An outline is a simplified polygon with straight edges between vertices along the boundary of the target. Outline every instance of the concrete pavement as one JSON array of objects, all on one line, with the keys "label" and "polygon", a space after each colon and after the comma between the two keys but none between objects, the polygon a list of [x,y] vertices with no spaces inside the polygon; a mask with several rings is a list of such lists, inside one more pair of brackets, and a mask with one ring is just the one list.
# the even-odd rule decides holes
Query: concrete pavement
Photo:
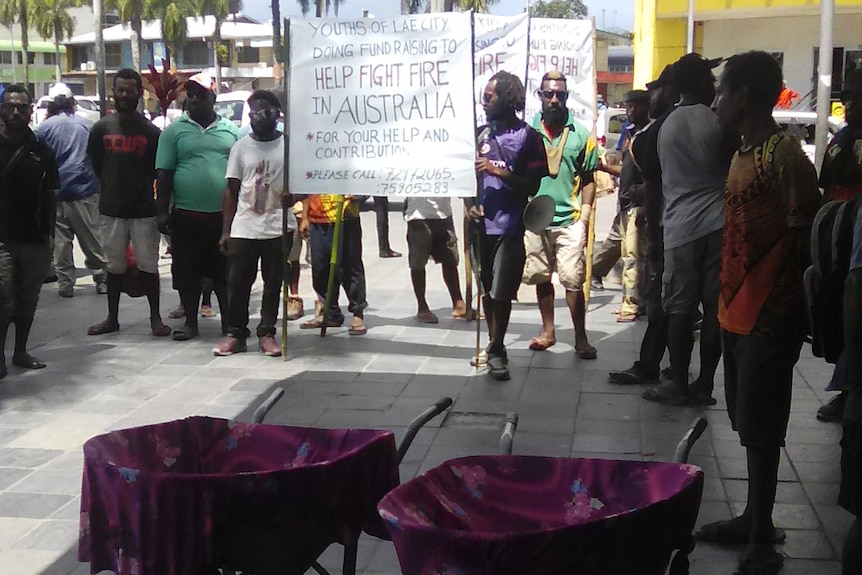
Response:
[{"label": "concrete pavement", "polygon": [[[646,323],[616,324],[613,313],[621,294],[613,288],[593,295],[588,316],[589,334],[600,355],[596,361],[580,361],[573,355],[573,330],[559,290],[557,301],[558,344],[544,353],[527,350],[529,339],[538,333],[539,317],[532,290],[524,288],[514,309],[508,342],[513,380],[502,384],[472,370],[467,363],[475,343],[475,324],[449,319],[449,301],[436,267],[429,266],[429,302],[442,321],[436,326],[418,323],[405,259],[377,259],[373,212],[363,214],[368,291],[367,336],[349,338],[346,328],[331,329],[325,339],[290,324],[288,362],[260,355],[251,339],[249,353],[223,358],[212,357],[211,349],[220,338],[218,319],[201,319],[202,338],[182,343],[150,336],[145,299],[121,301],[120,333],[88,338],[85,327],[104,318],[105,298],[96,294],[89,277],[82,277],[74,300],[58,298],[55,285],[45,286],[31,339],[33,354],[49,363],[47,369],[27,373],[10,365],[10,375],[0,382],[0,575],[60,575],[89,573],[89,567],[75,562],[83,441],[105,431],[201,414],[223,417],[247,417],[252,407],[277,384],[288,391],[267,422],[328,427],[368,427],[393,429],[399,438],[410,420],[439,397],[450,396],[456,400],[450,412],[433,420],[418,436],[401,467],[402,481],[455,456],[496,452],[506,411],[516,410],[521,417],[514,443],[514,453],[656,460],[669,459],[680,436],[698,413],[705,413],[711,424],[689,460],[705,469],[706,483],[698,524],[738,514],[746,496],[744,453],[726,415],[719,368],[716,407],[707,409],[665,407],[641,400],[639,390],[608,385],[607,371],[629,367],[635,358]],[[835,504],[839,479],[840,427],[815,421],[815,410],[829,397],[823,390],[832,368],[811,356],[807,346],[797,367],[788,444],[782,455],[775,521],[788,530],[784,573],[839,574],[839,546],[852,518]],[[399,569],[392,544],[364,537],[359,550],[359,572],[368,575],[397,574]],[[699,544],[692,557],[692,574],[733,573],[737,550]],[[163,315],[178,302],[169,282],[168,260],[162,260]],[[391,214],[393,248],[406,253],[403,222],[396,211]],[[609,226],[615,198],[601,199],[597,232],[602,237]],[[340,565],[340,547],[332,546],[321,560],[327,568]],[[308,311],[312,306],[309,271],[304,269],[301,288]],[[256,285],[252,310],[260,303]]]}]

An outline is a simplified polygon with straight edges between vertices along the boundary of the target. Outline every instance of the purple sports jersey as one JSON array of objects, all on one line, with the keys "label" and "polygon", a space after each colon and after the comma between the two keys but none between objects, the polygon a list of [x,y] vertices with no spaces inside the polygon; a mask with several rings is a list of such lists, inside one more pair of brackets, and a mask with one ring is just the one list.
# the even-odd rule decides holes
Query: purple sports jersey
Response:
[{"label": "purple sports jersey", "polygon": [[[514,126],[505,128],[494,125],[481,129],[480,134],[487,133],[478,143],[479,156],[487,158],[495,165],[504,169],[518,177],[539,180],[548,174],[547,158],[541,136],[524,122],[519,120]],[[485,234],[494,235],[521,234],[524,230],[522,220],[522,215],[528,200],[528,190],[513,187],[510,182],[484,172],[479,177],[480,186],[479,195],[479,202],[484,208]]]}]

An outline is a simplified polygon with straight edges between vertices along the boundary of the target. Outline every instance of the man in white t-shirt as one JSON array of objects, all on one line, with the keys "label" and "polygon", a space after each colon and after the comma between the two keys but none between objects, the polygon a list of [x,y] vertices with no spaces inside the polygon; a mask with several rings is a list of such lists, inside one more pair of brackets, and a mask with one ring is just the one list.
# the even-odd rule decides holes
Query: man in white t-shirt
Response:
[{"label": "man in white t-shirt", "polygon": [[467,318],[467,310],[461,293],[458,273],[459,253],[452,215],[451,200],[447,198],[407,198],[405,208],[405,215],[407,223],[408,262],[413,286],[418,305],[417,320],[424,323],[438,324],[438,317],[431,311],[425,298],[426,288],[426,275],[425,268],[429,257],[442,266],[443,279],[451,297],[453,309],[452,316],[458,319]]},{"label": "man in white t-shirt", "polygon": [[[224,356],[247,351],[246,338],[251,334],[248,329],[250,292],[256,278],[259,261],[264,286],[262,296],[261,319],[256,329],[261,353],[270,356],[281,356],[281,349],[275,338],[284,262],[282,241],[285,212],[283,204],[290,205],[290,198],[285,197],[283,184],[284,166],[284,137],[275,127],[281,114],[281,106],[276,96],[267,90],[255,90],[248,99],[252,132],[237,142],[231,150],[227,170],[228,189],[225,195],[223,232],[219,243],[222,250],[228,257],[228,293],[227,336],[212,350],[215,356]],[[295,218],[286,225],[291,238],[296,228]]]}]

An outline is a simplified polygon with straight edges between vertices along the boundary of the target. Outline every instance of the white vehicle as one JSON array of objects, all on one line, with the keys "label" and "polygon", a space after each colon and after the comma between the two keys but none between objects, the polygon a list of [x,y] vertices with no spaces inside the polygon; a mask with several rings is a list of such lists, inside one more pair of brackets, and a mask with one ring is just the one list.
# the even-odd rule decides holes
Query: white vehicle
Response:
[{"label": "white vehicle", "polygon": [[[82,117],[86,118],[93,122],[100,120],[99,103],[98,98],[93,96],[76,96],[75,99],[77,106],[76,115]],[[49,96],[43,96],[35,103],[32,121],[33,126],[36,127],[46,118],[48,103],[54,99]]]},{"label": "white vehicle", "polygon": [[622,133],[622,130],[627,121],[627,116],[624,108],[607,108],[603,110],[599,110],[596,125],[597,138],[600,146],[604,147],[607,150],[615,150]]},{"label": "white vehicle", "polygon": [[216,95],[216,102],[214,108],[215,112],[225,118],[235,123],[237,127],[243,127],[250,124],[249,114],[250,110],[246,100],[251,96],[252,91],[235,91],[233,92],[223,93]]},{"label": "white vehicle", "polygon": [[[815,159],[815,137],[817,118],[817,112],[789,110],[773,110],[773,117],[778,125],[785,129],[787,133],[798,138],[806,155],[813,163]],[[828,129],[827,142],[829,142],[845,124],[840,118],[830,116],[828,122]]]}]

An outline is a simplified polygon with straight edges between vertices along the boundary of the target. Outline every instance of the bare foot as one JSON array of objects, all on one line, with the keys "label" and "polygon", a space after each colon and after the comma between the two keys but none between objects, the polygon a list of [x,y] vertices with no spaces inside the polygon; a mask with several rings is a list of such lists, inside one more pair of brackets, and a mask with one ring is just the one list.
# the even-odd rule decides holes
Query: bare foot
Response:
[{"label": "bare foot", "polygon": [[468,319],[470,310],[467,310],[464,300],[459,300],[454,304],[452,313],[452,317],[456,319]]}]

